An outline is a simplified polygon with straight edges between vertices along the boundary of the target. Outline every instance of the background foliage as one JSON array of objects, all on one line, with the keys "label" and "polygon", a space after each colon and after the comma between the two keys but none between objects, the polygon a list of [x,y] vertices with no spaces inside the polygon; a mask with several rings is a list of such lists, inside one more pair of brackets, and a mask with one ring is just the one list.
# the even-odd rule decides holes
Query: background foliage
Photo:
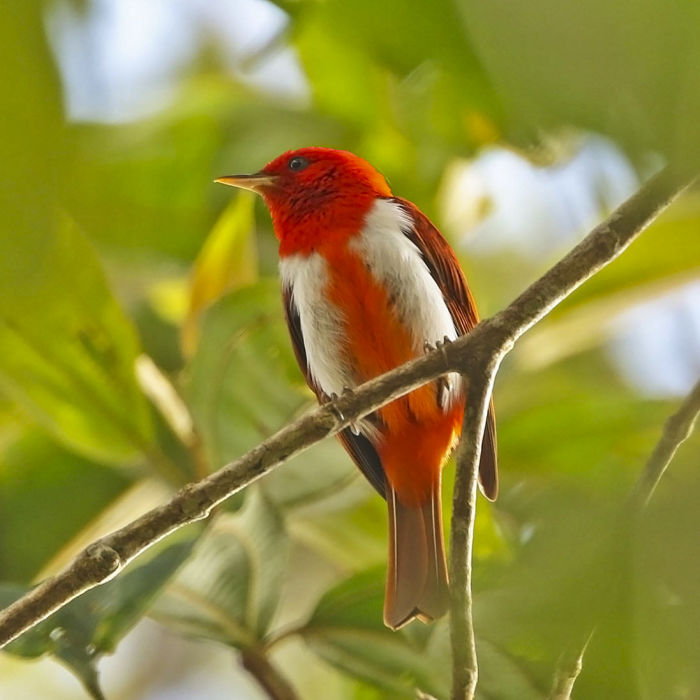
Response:
[{"label": "background foliage", "polygon": [[[276,252],[268,218],[259,203],[210,184],[219,173],[255,170],[284,149],[314,144],[353,149],[386,173],[395,191],[415,201],[441,225],[445,213],[435,193],[448,187],[450,167],[498,145],[563,168],[584,131],[597,131],[616,141],[642,177],[663,160],[697,159],[700,109],[699,7],[692,3],[628,0],[573,5],[545,0],[527,2],[278,0],[281,32],[252,56],[240,51],[232,71],[219,38],[202,30],[194,53],[178,69],[171,99],[146,115],[111,122],[71,118],[66,107],[66,79],[49,41],[58,11],[85,18],[105,7],[97,0],[34,3],[11,0],[0,11],[3,84],[0,88],[0,211],[0,602],[7,603],[93,538],[131,519],[182,483],[202,476],[250,448],[311,403],[286,338],[275,278]],[[700,276],[700,198],[691,192],[623,256],[565,302],[512,353],[496,382],[503,492],[497,504],[480,503],[476,532],[475,619],[480,659],[480,698],[545,698],[557,659],[570,642],[595,627],[575,697],[695,699],[700,693],[700,597],[698,593],[698,436],[683,447],[641,522],[621,523],[621,505],[677,400],[631,384],[611,360],[609,340],[620,313]],[[70,667],[93,697],[101,697],[99,673],[122,658],[120,675],[104,673],[108,698],[187,697],[190,682],[200,697],[261,697],[261,690],[229,665],[216,666],[218,686],[196,674],[207,654],[266,656],[305,698],[413,698],[416,686],[442,699],[449,687],[449,647],[445,621],[392,634],[381,626],[385,546],[384,508],[335,443],[327,442],[294,459],[221,509],[206,526],[171,538],[116,580],[84,596],[10,647],[0,660],[4,692],[13,697],[77,697],[81,691],[56,672],[52,658]],[[535,257],[503,248],[473,255],[462,261],[484,314],[498,309],[563,252],[556,246]],[[254,85],[245,73],[282,47],[294,48],[308,92],[294,96]],[[685,339],[669,345],[665,371],[692,346],[699,326],[687,318]],[[658,307],[648,307],[642,324],[663,339]],[[623,350],[632,364],[639,348],[630,342]],[[160,648],[181,660],[168,667]]]}]

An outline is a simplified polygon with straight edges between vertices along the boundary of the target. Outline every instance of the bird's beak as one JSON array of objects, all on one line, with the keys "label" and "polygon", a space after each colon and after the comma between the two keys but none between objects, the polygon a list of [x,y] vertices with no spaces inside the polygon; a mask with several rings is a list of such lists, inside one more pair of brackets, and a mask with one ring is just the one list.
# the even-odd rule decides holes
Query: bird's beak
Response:
[{"label": "bird's beak", "polygon": [[278,176],[260,172],[258,173],[243,175],[237,175],[223,176],[215,179],[215,182],[244,189],[250,190],[254,192],[261,193],[265,187],[273,185]]}]

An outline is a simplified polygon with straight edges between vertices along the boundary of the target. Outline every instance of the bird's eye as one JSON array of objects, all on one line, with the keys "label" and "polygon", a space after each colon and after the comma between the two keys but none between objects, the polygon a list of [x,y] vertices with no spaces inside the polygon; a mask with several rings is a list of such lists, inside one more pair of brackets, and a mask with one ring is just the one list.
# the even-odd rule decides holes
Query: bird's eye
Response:
[{"label": "bird's eye", "polygon": [[302,170],[306,168],[309,164],[308,159],[300,156],[295,156],[289,160],[288,165],[289,170],[297,172]]}]

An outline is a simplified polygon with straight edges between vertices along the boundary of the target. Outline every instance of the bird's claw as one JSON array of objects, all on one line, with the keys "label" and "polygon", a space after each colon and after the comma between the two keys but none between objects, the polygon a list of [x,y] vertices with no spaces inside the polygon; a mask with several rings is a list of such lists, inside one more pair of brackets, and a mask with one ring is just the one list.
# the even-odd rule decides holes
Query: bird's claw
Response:
[{"label": "bird's claw", "polygon": [[327,394],[325,392],[321,394],[321,403],[324,405],[329,404],[330,408],[341,421],[345,421],[345,417],[341,409],[337,406],[336,401],[338,399],[338,395],[334,392]]},{"label": "bird's claw", "polygon": [[[326,404],[330,404],[330,407],[340,421],[345,422],[346,418],[341,409],[337,406],[336,402],[339,397],[337,393],[333,392],[329,394],[322,393],[322,403]],[[354,436],[359,436],[361,431],[358,425],[355,421],[350,421],[348,427]],[[352,387],[347,386],[343,386],[342,396],[346,396],[353,393]]]}]

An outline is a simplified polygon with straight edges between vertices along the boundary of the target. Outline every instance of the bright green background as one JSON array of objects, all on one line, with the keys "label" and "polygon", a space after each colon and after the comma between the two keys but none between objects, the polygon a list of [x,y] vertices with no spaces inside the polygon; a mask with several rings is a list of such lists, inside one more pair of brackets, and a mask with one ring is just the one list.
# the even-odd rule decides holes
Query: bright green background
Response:
[{"label": "bright green background", "polygon": [[[210,184],[216,174],[256,169],[285,149],[314,143],[349,149],[368,157],[389,179],[395,190],[438,218],[435,194],[446,166],[456,156],[468,157],[492,139],[538,154],[540,139],[570,127],[607,133],[641,166],[652,153],[663,159],[696,161],[700,147],[700,5],[687,1],[555,2],[373,0],[279,1],[290,20],[282,40],[295,47],[312,92],[309,106],[298,107],[235,82],[210,52],[187,66],[173,104],[154,116],[120,125],[66,123],[58,74],[44,35],[41,3],[10,0],[0,9],[0,179],[0,580],[0,601],[10,600],[78,539],[133,518],[175,486],[222,466],[312,403],[291,355],[274,278],[275,252],[268,217],[259,203]],[[622,503],[677,402],[645,399],[620,380],[605,358],[601,316],[698,274],[700,199],[692,194],[659,221],[626,254],[561,305],[505,363],[496,387],[503,494],[495,505],[479,501],[474,585],[482,699],[545,698],[558,657],[571,641],[595,628],[574,697],[694,699],[700,695],[700,559],[697,555],[700,441],[696,435],[680,450],[650,507],[632,529],[620,517]],[[449,687],[449,649],[445,622],[392,634],[381,627],[385,541],[384,506],[353,470],[340,448],[328,441],[290,462],[226,507],[204,533],[191,529],[166,542],[121,578],[83,598],[10,649],[29,658],[49,652],[74,669],[97,698],[95,665],[145,612],[172,630],[239,650],[271,641],[271,657],[304,698],[328,697],[314,681],[323,671],[340,699],[411,698],[416,686],[442,699]],[[502,254],[463,262],[483,311],[494,312],[556,259],[555,254],[534,266]],[[134,364],[141,353],[149,355],[185,402],[201,442],[174,432],[135,379]],[[561,360],[537,364],[528,361],[582,319],[591,325]],[[156,481],[158,498],[140,488]]]}]

